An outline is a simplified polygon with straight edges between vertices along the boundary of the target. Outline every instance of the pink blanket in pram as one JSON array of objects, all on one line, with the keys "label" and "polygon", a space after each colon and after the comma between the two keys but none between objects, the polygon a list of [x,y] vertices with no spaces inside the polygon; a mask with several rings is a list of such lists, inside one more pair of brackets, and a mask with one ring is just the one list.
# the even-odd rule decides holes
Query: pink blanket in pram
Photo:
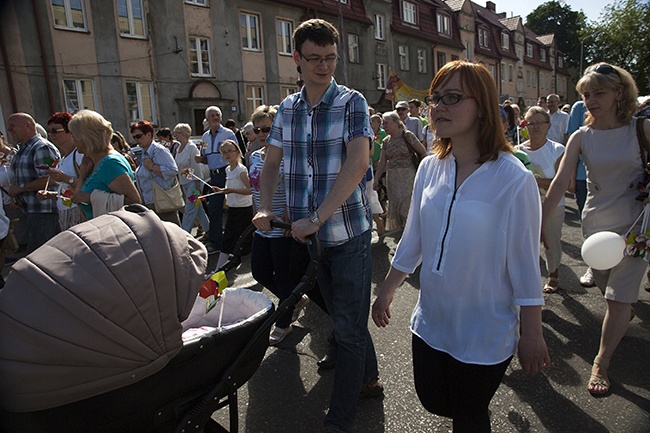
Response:
[{"label": "pink blanket in pram", "polygon": [[121,210],[78,225],[58,235],[34,252],[16,263],[0,293],[0,403],[4,409],[19,412],[47,409],[83,399],[125,386],[158,372],[182,348],[181,323],[188,315],[195,301],[207,263],[207,254],[204,246],[176,225],[161,222],[152,211],[134,212]]}]

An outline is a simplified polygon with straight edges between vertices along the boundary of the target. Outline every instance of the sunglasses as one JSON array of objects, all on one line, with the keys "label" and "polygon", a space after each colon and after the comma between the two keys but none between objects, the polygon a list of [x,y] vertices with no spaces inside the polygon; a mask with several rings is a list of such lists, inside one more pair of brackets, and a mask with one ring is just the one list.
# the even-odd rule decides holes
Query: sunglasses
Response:
[{"label": "sunglasses", "polygon": [[610,65],[606,64],[601,64],[591,67],[588,71],[588,73],[593,72],[600,73],[598,74],[608,75],[612,73],[614,73],[621,78],[619,72],[614,68]]},{"label": "sunglasses", "polygon": [[135,140],[137,140],[143,137],[144,134],[140,134],[142,133],[138,134],[134,134],[132,135]]},{"label": "sunglasses", "polygon": [[49,134],[54,134],[65,131],[65,129],[63,128],[52,128],[45,131]]},{"label": "sunglasses", "polygon": [[254,127],[253,130],[255,134],[263,133],[267,133],[271,131],[271,127],[269,126],[265,126],[263,127]]}]

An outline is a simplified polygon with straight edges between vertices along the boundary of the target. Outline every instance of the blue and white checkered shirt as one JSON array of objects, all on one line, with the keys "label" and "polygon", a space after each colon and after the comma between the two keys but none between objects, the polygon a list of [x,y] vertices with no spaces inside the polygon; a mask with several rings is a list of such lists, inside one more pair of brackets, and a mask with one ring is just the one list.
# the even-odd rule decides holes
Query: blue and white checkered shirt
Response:
[{"label": "blue and white checkered shirt", "polygon": [[[57,148],[52,143],[38,135],[20,145],[11,163],[16,185],[25,185],[41,177],[47,177],[47,173],[45,168],[41,169],[35,167],[44,167],[49,166],[48,160],[60,160],[61,156]],[[38,200],[36,191],[26,191],[19,196],[25,204],[27,213],[35,214],[44,213],[57,213],[57,207],[56,200],[46,200],[42,201]],[[48,191],[56,191],[57,187],[57,183],[51,180],[48,187]]]},{"label": "blue and white checkered shirt", "polygon": [[[369,120],[368,107],[365,98],[358,92],[339,85],[333,79],[331,84],[319,102],[312,107],[307,101],[305,90],[287,97],[280,106],[267,141],[272,145],[283,149],[285,173],[285,184],[290,217],[294,221],[307,217],[318,208],[332,188],[346,158],[346,147],[348,142],[359,137],[369,137],[370,141],[374,136]],[[371,214],[363,177],[352,194],[325,223],[318,235],[325,247],[340,245],[370,229]]]}]

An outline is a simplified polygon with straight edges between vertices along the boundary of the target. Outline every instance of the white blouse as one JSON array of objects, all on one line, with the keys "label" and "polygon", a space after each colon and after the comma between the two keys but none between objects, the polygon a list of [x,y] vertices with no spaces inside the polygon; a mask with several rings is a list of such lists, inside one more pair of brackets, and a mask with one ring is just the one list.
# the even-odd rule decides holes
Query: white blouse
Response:
[{"label": "white blouse", "polygon": [[431,156],[424,159],[417,172],[407,224],[391,265],[401,272],[413,273],[420,263],[420,295],[411,319],[411,330],[433,348],[448,353],[461,362],[488,365],[500,363],[515,353],[519,335],[519,306],[544,305],[538,256],[541,220],[541,204],[534,176],[511,154],[501,153],[497,160],[484,163],[455,190],[456,162],[452,154],[443,159]]}]

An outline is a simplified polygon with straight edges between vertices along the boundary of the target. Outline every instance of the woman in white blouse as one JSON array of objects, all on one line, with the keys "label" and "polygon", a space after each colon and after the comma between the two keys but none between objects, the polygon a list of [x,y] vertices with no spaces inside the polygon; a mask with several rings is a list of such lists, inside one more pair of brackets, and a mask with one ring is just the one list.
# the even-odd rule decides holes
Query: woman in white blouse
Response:
[{"label": "woman in white blouse", "polygon": [[195,160],[195,156],[200,155],[198,148],[190,139],[192,131],[190,125],[186,123],[179,123],[174,128],[174,135],[180,144],[177,148],[177,152],[175,158],[179,173],[179,182],[183,190],[185,198],[185,206],[181,226],[185,231],[190,232],[194,225],[194,222],[197,217],[202,228],[207,234],[209,227],[209,219],[200,201],[197,202],[196,198],[202,194],[203,184],[193,176],[186,174],[186,170],[191,169],[196,176],[201,177],[201,171],[200,164]]},{"label": "woman in white blouse", "polygon": [[388,326],[391,316],[390,305],[397,289],[408,275],[421,265],[419,299],[412,316],[414,380],[419,399],[427,411],[453,419],[453,432],[491,432],[488,406],[513,356],[517,352],[523,372],[537,373],[551,364],[542,334],[541,307],[543,303],[538,260],[541,212],[539,195],[533,175],[515,158],[502,130],[494,81],[485,66],[457,60],[445,65],[432,80],[429,100],[433,125],[439,138],[433,148],[433,155],[423,159],[416,176],[408,220],[391,266],[372,309],[372,319],[378,327]]}]

